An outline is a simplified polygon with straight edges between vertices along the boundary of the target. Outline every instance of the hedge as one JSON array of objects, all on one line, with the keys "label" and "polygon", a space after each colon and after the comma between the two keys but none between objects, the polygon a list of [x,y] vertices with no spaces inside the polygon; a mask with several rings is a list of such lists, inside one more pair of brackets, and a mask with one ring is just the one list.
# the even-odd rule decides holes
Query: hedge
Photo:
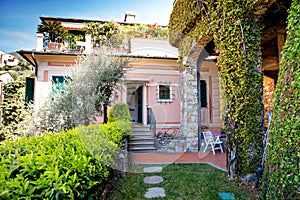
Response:
[{"label": "hedge", "polygon": [[[0,199],[76,199],[93,199],[99,196],[108,178],[110,172],[110,168],[114,163],[114,157],[117,152],[117,148],[121,143],[123,132],[119,128],[109,130],[114,131],[118,129],[116,137],[114,133],[100,128],[103,125],[91,125],[86,127],[80,127],[68,131],[57,133],[49,133],[43,136],[33,137],[27,137],[14,141],[5,141],[0,147],[0,152],[1,156],[0,161]],[[115,125],[105,125],[109,127]]]}]

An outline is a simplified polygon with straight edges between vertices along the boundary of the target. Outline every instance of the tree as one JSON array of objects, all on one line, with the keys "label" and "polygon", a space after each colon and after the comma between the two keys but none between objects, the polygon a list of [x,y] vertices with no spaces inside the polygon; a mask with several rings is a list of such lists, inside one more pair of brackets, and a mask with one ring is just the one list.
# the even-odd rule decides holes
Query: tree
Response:
[{"label": "tree", "polygon": [[39,26],[38,24],[38,29],[37,27],[38,32],[44,33],[45,36],[52,42],[58,42],[57,39],[61,37],[61,36],[64,32],[64,30],[60,22],[56,21],[51,22],[43,21]]},{"label": "tree", "polygon": [[72,72],[70,72],[67,83],[56,85],[53,89],[50,102],[47,102],[48,106],[44,106],[40,111],[38,122],[40,129],[51,131],[59,131],[63,129],[69,129],[79,125],[87,125],[95,121],[97,117],[104,115],[104,122],[107,122],[107,108],[111,103],[111,102],[117,94],[117,90],[121,89],[120,84],[124,74],[124,69],[128,64],[128,58],[124,57],[119,57],[108,55],[103,51],[99,51],[97,54],[88,55],[80,58],[78,64]]}]

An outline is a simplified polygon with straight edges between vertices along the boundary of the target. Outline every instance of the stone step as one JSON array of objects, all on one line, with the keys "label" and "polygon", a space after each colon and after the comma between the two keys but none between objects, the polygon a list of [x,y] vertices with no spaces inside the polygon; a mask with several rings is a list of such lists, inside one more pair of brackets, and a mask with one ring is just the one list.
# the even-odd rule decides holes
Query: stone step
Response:
[{"label": "stone step", "polygon": [[133,142],[129,142],[128,145],[132,145],[130,146],[137,145],[135,146],[140,145],[154,145],[154,142],[152,141],[147,142],[143,141],[142,142],[140,141],[135,141],[137,142],[131,141]]},{"label": "stone step", "polygon": [[133,147],[129,149],[130,151],[139,152],[152,152],[156,151],[156,149],[153,145],[153,147]]},{"label": "stone step", "polygon": [[149,131],[150,133],[150,127],[146,126],[132,126],[132,130],[135,131]]},{"label": "stone step", "polygon": [[137,126],[133,125],[133,133],[132,138],[130,138],[128,145],[129,151],[147,152],[152,151],[156,151],[156,149],[154,146],[154,142],[149,126]]},{"label": "stone step", "polygon": [[134,140],[144,140],[142,139],[149,140],[149,139],[153,140],[153,137],[150,135],[133,135],[131,139]]},{"label": "stone step", "polygon": [[144,141],[153,141],[153,140],[152,136],[134,136],[132,137],[131,137],[129,141],[139,141],[137,140]]}]

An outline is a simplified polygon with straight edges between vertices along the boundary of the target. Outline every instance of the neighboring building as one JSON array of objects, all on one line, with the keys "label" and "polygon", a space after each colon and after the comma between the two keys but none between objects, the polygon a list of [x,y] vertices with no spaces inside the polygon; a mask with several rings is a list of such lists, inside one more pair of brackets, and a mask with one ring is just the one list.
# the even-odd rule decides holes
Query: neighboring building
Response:
[{"label": "neighboring building", "polygon": [[[178,53],[177,48],[172,47],[167,40],[139,38],[131,38],[129,47],[125,45],[121,51],[130,57],[130,69],[125,75],[125,81],[123,85],[124,90],[121,92],[119,100],[125,102],[130,106],[130,110],[132,121],[147,125],[148,109],[151,108],[155,116],[158,128],[166,128],[175,126],[180,127],[182,112],[188,110],[194,110],[198,107],[185,107],[181,101],[180,90],[186,90],[180,86],[181,73],[177,63]],[[18,53],[28,61],[35,66],[34,93],[34,105],[39,106],[43,99],[48,98],[52,87],[52,80],[66,76],[66,71],[74,66],[77,57],[84,54],[92,52],[98,47],[92,44],[91,35],[85,34],[85,41],[77,42],[73,49],[68,48],[69,42],[52,44],[51,47],[45,43],[45,39],[43,33],[37,33],[37,44],[36,49],[28,51],[21,49]],[[205,62],[201,70],[201,76],[202,120],[202,124],[219,132],[221,127],[220,116],[218,69],[213,62]],[[93,22],[106,23],[103,21],[96,21],[79,19],[44,17],[39,17],[43,21],[55,21],[60,22],[64,29],[74,33],[82,30],[87,22]],[[134,19],[134,13],[130,12],[126,16]],[[125,23],[123,22],[119,25],[136,25],[133,23]],[[193,94],[197,91],[188,91]],[[187,96],[191,95],[186,91]],[[117,53],[121,50],[116,50]]]},{"label": "neighboring building", "polygon": [[13,55],[5,53],[4,51],[0,50],[0,67],[5,67],[5,66],[9,67],[13,67],[17,65],[18,65],[19,62],[18,59],[13,56]]},{"label": "neighboring building", "polygon": [[6,71],[0,71],[0,82],[3,83],[13,82],[14,80],[14,79],[10,72]]}]

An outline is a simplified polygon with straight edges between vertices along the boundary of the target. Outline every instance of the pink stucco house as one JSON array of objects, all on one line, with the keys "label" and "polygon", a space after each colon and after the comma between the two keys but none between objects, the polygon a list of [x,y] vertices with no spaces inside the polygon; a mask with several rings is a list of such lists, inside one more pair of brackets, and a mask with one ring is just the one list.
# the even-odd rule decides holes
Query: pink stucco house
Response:
[{"label": "pink stucco house", "polygon": [[[123,50],[130,59],[130,69],[126,72],[122,91],[120,91],[119,100],[127,103],[130,107],[131,118],[133,122],[148,125],[149,109],[154,113],[158,129],[163,128],[176,127],[180,128],[183,116],[187,120],[190,116],[184,116],[184,111],[189,110],[196,110],[196,107],[186,107],[181,100],[183,94],[185,99],[188,99],[189,93],[184,93],[185,88],[181,84],[180,80],[182,75],[179,68],[177,60],[178,54],[177,48],[172,47],[169,43],[167,38],[163,39],[139,37],[131,37],[129,46],[124,46]],[[32,50],[20,50],[18,53],[33,65],[35,70],[35,77],[32,81],[33,92],[32,99],[36,107],[39,107],[45,98],[49,98],[53,80],[62,78],[66,75],[66,71],[74,66],[77,57],[83,54],[92,53],[98,47],[93,44],[91,35],[85,34],[85,41],[80,41],[76,43],[75,47],[69,48],[70,42],[46,44],[44,33],[37,33],[37,37],[36,48]],[[215,131],[219,132],[221,128],[220,111],[220,104],[218,70],[213,62],[203,62],[201,69],[201,102],[202,126],[206,126]],[[66,18],[48,17],[42,16],[40,21],[49,22],[54,21],[59,22],[64,29],[76,33],[82,31],[86,24],[90,22],[105,23],[105,21]],[[124,22],[120,22],[120,26],[135,26],[135,23]],[[194,94],[198,91],[190,91]],[[184,135],[189,134],[183,131]]]}]

